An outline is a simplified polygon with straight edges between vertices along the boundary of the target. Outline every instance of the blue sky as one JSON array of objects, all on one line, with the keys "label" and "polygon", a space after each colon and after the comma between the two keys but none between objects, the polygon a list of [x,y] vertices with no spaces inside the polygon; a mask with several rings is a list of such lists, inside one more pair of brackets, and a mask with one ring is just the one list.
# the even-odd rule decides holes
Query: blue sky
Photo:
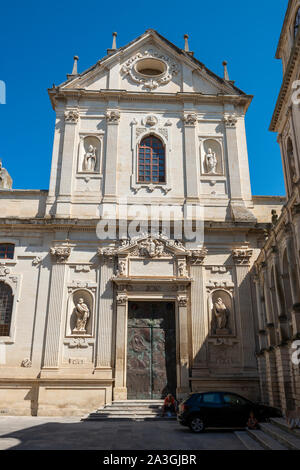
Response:
[{"label": "blue sky", "polygon": [[254,195],[281,195],[285,194],[280,153],[275,134],[268,131],[269,126],[282,78],[281,62],[274,58],[276,48],[288,0],[254,0],[246,2],[217,0],[210,2],[199,0],[186,2],[174,0],[144,2],[115,0],[57,1],[45,2],[29,1],[2,2],[0,35],[1,53],[0,79],[5,81],[7,89],[7,105],[0,105],[0,157],[13,178],[15,189],[48,189],[49,181],[55,116],[47,94],[47,88],[64,81],[67,73],[71,73],[74,54],[79,55],[79,72],[83,71],[106,54],[106,49],[111,47],[112,31],[118,31],[117,46],[123,46],[149,28],[155,29],[179,47],[183,47],[183,35],[188,32],[190,48],[198,59],[217,74],[222,75],[222,60],[227,59],[230,77],[244,91],[255,96],[247,114],[246,123],[252,190]]}]

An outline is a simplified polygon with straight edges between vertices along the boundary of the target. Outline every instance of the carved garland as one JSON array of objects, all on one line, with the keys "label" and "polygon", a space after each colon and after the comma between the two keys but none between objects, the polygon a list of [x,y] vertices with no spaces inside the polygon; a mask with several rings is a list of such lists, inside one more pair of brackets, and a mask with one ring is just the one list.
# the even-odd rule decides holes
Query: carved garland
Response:
[{"label": "carved garland", "polygon": [[[159,86],[169,83],[172,79],[179,71],[177,64],[172,62],[169,57],[151,49],[150,49],[143,52],[139,52],[126,61],[121,70],[125,77],[128,75],[133,81],[143,86],[147,91],[151,91],[155,89]],[[139,60],[146,58],[154,58],[158,59],[164,63],[165,67],[165,71],[161,74],[159,76],[153,77],[144,76],[136,70],[136,65]]]}]

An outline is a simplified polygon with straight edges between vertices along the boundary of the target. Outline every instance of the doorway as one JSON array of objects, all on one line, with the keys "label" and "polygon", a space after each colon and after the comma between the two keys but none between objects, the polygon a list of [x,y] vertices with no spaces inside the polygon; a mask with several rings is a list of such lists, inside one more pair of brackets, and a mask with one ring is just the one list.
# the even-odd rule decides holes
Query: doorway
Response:
[{"label": "doorway", "polygon": [[165,397],[169,392],[176,396],[176,339],[175,316],[175,303],[163,301],[150,302],[144,301],[130,301],[128,305],[127,361],[127,399],[160,399]]}]

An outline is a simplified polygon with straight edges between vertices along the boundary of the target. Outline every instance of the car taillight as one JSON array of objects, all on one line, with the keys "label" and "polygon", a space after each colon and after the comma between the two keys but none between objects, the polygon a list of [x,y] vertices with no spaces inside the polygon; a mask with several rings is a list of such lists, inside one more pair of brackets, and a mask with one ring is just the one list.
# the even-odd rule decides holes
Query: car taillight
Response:
[{"label": "car taillight", "polygon": [[188,408],[188,405],[184,404],[181,404],[179,408],[180,408],[180,411],[184,412],[188,410],[189,406]]}]

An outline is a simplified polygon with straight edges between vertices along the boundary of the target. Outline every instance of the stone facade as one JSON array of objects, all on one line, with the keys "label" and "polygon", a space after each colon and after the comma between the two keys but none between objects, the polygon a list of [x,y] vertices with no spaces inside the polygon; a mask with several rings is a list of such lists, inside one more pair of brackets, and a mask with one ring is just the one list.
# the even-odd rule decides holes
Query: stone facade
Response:
[{"label": "stone facade", "polygon": [[300,73],[300,0],[290,0],[288,6],[277,50],[276,57],[282,60],[283,68],[283,81],[269,130],[277,132],[282,158],[287,200],[282,210],[278,215],[273,211],[272,224],[266,233],[266,241],[256,262],[253,276],[256,287],[258,333],[259,337],[259,349],[257,354],[259,365],[261,389],[268,390],[262,397],[265,401],[282,408],[285,413],[300,407],[299,380],[300,382],[299,365],[293,364],[292,355],[295,351],[293,342],[300,337],[299,311],[300,293],[300,224],[300,105],[298,96]]},{"label": "stone facade", "polygon": [[[49,191],[24,191],[1,188],[0,245],[14,246],[13,255],[0,259],[0,289],[9,287],[13,300],[8,334],[0,337],[0,412],[11,414],[67,415],[87,413],[114,399],[127,399],[126,370],[128,301],[172,302],[175,306],[177,398],[181,398],[191,391],[214,389],[232,390],[254,399],[260,399],[259,372],[272,393],[277,360],[282,362],[281,373],[285,375],[286,350],[279,354],[274,350],[265,361],[254,354],[259,347],[256,331],[263,307],[255,302],[256,292],[249,274],[263,244],[271,219],[271,210],[281,212],[284,197],[251,197],[245,127],[245,114],[252,98],[240,90],[229,80],[227,69],[223,79],[217,76],[194,58],[193,53],[177,48],[152,29],[124,47],[110,49],[107,56],[85,72],[77,75],[77,63],[67,81],[49,90],[52,105],[56,112],[53,152]],[[139,154],[143,138],[158,138],[165,158],[164,178],[140,179]],[[201,240],[193,242],[178,228],[187,205],[196,209],[189,218],[190,226],[199,226],[203,233]],[[145,212],[140,213],[138,222],[144,229],[132,236],[131,228],[136,219],[133,209],[138,205],[144,212],[155,205],[160,207],[150,234]],[[275,345],[274,319],[268,318],[268,334]],[[288,252],[295,265],[288,263],[288,269],[298,270],[298,258]],[[106,219],[109,232],[106,236],[98,224]],[[275,403],[285,390],[278,387]],[[170,222],[170,231],[165,231],[165,222]],[[122,215],[126,199],[127,217]],[[176,215],[166,212],[171,205]],[[272,253],[274,261],[279,253]]]}]

